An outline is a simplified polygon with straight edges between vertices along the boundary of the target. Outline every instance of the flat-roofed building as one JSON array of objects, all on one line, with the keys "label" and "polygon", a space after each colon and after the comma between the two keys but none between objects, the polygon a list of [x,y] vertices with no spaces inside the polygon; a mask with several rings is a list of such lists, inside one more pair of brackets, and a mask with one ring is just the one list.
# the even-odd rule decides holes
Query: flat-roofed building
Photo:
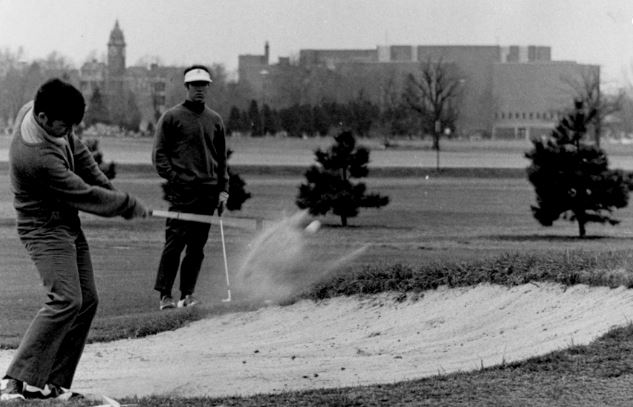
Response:
[{"label": "flat-roofed building", "polygon": [[418,72],[422,63],[441,61],[450,67],[453,77],[459,80],[462,88],[457,127],[458,134],[464,136],[481,135],[485,137],[527,137],[552,128],[555,124],[561,109],[572,104],[574,96],[569,80],[579,79],[587,70],[599,70],[598,66],[581,64],[571,61],[551,61],[551,47],[538,45],[521,46],[479,45],[399,45],[379,46],[374,49],[301,49],[296,63],[270,64],[268,60],[269,50],[267,42],[265,56],[239,56],[239,81],[249,85],[262,100],[266,97],[275,108],[298,101],[288,99],[282,88],[287,87],[301,75],[297,92],[303,103],[317,103],[324,98],[345,102],[361,93],[380,106],[386,84],[397,87],[396,92],[404,91],[404,76]]}]

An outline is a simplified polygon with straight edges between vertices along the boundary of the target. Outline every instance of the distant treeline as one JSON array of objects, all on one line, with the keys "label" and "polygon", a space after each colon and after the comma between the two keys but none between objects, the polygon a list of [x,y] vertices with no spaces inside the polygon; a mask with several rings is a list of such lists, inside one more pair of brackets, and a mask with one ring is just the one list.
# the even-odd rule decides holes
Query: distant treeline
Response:
[{"label": "distant treeline", "polygon": [[382,110],[375,104],[365,99],[359,97],[351,101],[344,103],[325,101],[317,105],[297,104],[285,108],[273,109],[267,103],[260,107],[256,101],[252,100],[246,111],[232,105],[229,116],[225,121],[229,133],[237,132],[254,136],[283,133],[290,137],[315,136],[326,136],[342,129],[350,130],[360,137],[369,137],[373,131],[378,130],[384,135],[408,135],[413,136],[423,134],[425,130],[419,116],[404,104],[390,109]]}]

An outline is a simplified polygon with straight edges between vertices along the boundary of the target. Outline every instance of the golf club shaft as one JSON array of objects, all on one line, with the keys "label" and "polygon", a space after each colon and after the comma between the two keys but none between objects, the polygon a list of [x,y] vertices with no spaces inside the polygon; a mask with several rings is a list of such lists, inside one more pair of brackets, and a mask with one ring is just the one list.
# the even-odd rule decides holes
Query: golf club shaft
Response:
[{"label": "golf club shaft", "polygon": [[227,288],[228,296],[227,301],[230,301],[231,299],[230,284],[228,268],[228,263],[227,259],[225,239],[222,218],[220,217],[219,225],[220,224],[221,239],[223,255],[225,273]]},{"label": "golf club shaft", "polygon": [[202,223],[215,223],[212,215],[205,215],[189,213],[178,212],[157,210],[151,210],[151,216],[164,218],[184,220],[188,221],[192,221]]},{"label": "golf club shaft", "polygon": [[[150,216],[155,217],[173,219],[177,219],[185,221],[189,221],[212,224],[219,224],[219,217],[215,216],[171,211],[157,210],[150,210]],[[261,219],[237,218],[229,218],[226,219],[228,226],[239,228],[251,231],[261,229],[265,223],[265,221]]]}]

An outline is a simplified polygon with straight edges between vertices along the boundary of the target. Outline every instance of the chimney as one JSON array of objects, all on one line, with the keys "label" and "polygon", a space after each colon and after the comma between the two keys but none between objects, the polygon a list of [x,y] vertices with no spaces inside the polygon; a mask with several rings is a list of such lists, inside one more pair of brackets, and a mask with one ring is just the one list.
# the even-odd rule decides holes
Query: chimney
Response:
[{"label": "chimney", "polygon": [[270,49],[268,41],[266,41],[265,44],[265,65],[269,65],[269,53]]}]

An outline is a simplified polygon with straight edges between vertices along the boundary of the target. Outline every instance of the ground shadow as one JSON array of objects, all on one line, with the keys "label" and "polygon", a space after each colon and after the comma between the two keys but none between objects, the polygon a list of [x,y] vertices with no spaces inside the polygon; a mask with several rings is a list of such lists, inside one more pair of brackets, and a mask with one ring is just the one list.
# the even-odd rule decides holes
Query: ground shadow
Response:
[{"label": "ground shadow", "polygon": [[348,224],[347,226],[343,226],[340,224],[327,224],[321,223],[321,229],[344,230],[378,230],[382,229],[386,230],[403,231],[408,231],[415,230],[417,227],[397,226],[393,226],[381,224]]},{"label": "ground shadow", "polygon": [[546,235],[532,234],[530,235],[481,235],[480,238],[493,240],[521,242],[540,242],[544,241],[551,242],[572,242],[595,241],[609,240],[622,241],[633,241],[633,237],[617,236],[589,235],[582,237],[571,235]]}]

